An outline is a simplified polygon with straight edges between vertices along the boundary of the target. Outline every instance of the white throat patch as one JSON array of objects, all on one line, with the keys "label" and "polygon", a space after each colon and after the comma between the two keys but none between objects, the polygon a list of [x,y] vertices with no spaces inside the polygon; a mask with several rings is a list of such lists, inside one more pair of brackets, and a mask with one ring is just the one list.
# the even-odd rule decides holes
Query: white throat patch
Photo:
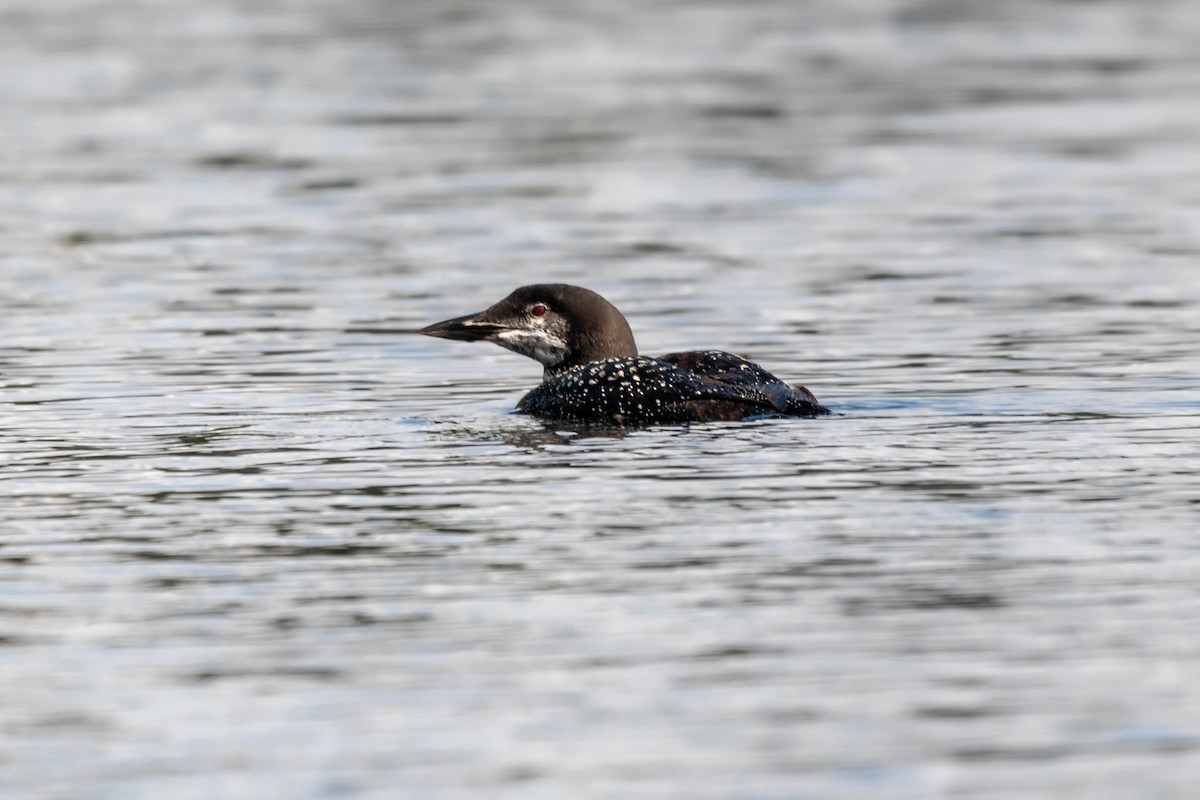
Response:
[{"label": "white throat patch", "polygon": [[507,330],[496,335],[495,341],[503,347],[534,359],[547,368],[551,368],[562,362],[568,356],[568,349],[565,341],[545,330]]}]

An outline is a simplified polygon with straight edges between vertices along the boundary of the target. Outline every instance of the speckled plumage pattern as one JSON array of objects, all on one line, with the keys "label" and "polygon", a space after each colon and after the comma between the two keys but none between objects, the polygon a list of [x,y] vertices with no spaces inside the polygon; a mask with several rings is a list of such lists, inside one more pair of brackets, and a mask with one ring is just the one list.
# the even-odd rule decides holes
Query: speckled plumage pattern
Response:
[{"label": "speckled plumage pattern", "polygon": [[548,375],[543,383],[523,397],[516,408],[521,413],[564,422],[627,425],[662,424],[744,419],[749,417],[777,415],[812,417],[828,413],[804,387],[791,387],[753,363],[732,354],[717,350],[670,354],[658,359],[641,356],[613,358],[586,364]]},{"label": "speckled plumage pattern", "polygon": [[540,362],[544,368],[544,381],[520,400],[516,411],[545,419],[579,424],[631,426],[716,421],[733,421],[762,416],[813,417],[829,413],[806,388],[790,386],[755,364],[731,353],[715,350],[672,353],[658,358],[640,356],[627,320],[611,303],[591,290],[565,284],[536,284],[518,288],[484,311],[425,326],[418,333],[443,338],[468,341],[490,341]]}]

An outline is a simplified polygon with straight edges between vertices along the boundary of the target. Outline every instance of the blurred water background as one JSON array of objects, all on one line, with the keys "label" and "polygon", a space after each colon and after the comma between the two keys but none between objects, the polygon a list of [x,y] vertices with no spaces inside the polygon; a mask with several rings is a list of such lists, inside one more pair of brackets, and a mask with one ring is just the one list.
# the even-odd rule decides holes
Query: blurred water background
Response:
[{"label": "blurred water background", "polygon": [[[16,798],[751,798],[1192,799],[1200,781],[1200,15],[1188,0],[609,2],[414,0],[1,0],[0,30],[0,796]],[[629,316],[644,353],[721,346],[810,388],[842,417],[581,435],[507,413],[541,368],[498,348],[425,339],[403,331],[482,308],[524,282],[575,282],[602,292]]]}]

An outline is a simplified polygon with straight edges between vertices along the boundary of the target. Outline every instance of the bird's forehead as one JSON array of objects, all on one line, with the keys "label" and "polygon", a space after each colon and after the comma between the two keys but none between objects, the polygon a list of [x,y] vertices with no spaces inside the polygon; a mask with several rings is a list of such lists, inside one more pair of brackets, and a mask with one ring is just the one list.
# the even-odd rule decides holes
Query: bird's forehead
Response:
[{"label": "bird's forehead", "polygon": [[538,302],[556,304],[561,298],[557,293],[547,290],[543,287],[531,286],[519,288],[509,295],[506,301],[522,307],[526,305]]}]

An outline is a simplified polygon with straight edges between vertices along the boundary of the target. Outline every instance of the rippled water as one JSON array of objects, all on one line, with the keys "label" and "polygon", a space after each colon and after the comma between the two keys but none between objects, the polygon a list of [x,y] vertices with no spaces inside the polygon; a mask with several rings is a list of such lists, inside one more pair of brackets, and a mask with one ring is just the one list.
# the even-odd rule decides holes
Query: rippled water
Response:
[{"label": "rippled water", "polygon": [[[8,0],[0,5],[0,382],[0,796],[62,798],[1191,798],[1200,779],[1200,378],[1200,17],[1189,2],[619,2],[87,2]],[[578,435],[507,413],[541,368],[501,349],[410,336],[418,325],[483,308],[519,283],[573,281],[601,291],[628,314],[644,352],[726,347],[810,388],[842,416]]]}]

